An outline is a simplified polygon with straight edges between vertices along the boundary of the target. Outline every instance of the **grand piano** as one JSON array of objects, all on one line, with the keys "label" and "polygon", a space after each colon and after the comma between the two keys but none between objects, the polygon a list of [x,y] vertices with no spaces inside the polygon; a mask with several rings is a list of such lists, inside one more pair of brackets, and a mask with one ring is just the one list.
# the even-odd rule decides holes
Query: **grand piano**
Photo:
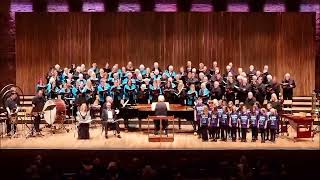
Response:
[{"label": "grand piano", "polygon": [[[153,116],[155,112],[151,110],[151,104],[137,104],[135,105],[128,105],[125,107],[120,109],[120,117],[125,119],[129,119],[138,118],[139,120],[139,129],[141,129],[141,125],[142,119],[145,119],[149,116]],[[194,111],[192,107],[178,104],[170,104],[170,109],[168,112],[168,116],[174,116],[178,121],[178,126],[180,130],[181,128],[181,119],[185,119],[189,121],[193,121],[194,115]]]}]

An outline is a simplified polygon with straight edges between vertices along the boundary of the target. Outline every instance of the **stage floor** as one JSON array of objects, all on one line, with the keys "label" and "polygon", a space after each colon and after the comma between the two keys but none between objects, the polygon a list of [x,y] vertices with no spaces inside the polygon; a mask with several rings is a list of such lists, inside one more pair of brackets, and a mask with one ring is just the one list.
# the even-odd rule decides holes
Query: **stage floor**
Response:
[{"label": "stage floor", "polygon": [[[66,149],[89,150],[165,150],[225,150],[320,150],[320,143],[319,132],[314,138],[314,142],[310,139],[302,139],[297,142],[293,141],[294,132],[289,130],[289,136],[281,136],[277,138],[275,143],[267,142],[263,144],[259,141],[255,142],[251,142],[251,133],[248,133],[247,138],[248,142],[245,143],[237,141],[232,143],[230,139],[228,142],[217,141],[219,142],[203,142],[191,133],[176,133],[174,142],[148,142],[148,135],[146,131],[125,132],[121,130],[121,140],[113,135],[112,131],[109,131],[109,138],[106,140],[101,132],[100,124],[95,127],[90,127],[90,140],[78,140],[74,130],[72,128],[69,133],[61,132],[54,134],[43,129],[43,137],[34,137],[26,139],[25,137],[26,131],[20,130],[17,138],[2,137],[0,140],[0,149]],[[181,129],[188,130],[192,130],[190,125],[183,125]]]}]

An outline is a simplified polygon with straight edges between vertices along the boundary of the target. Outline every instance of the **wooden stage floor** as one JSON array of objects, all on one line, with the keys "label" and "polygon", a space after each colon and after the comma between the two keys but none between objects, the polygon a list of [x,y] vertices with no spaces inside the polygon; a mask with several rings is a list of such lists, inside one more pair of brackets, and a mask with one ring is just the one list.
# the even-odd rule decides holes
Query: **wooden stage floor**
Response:
[{"label": "wooden stage floor", "polygon": [[[320,139],[318,133],[314,138],[314,142],[310,139],[303,139],[296,142],[293,141],[293,136],[294,132],[289,131],[291,135],[287,136],[281,136],[276,139],[276,143],[267,142],[263,144],[259,141],[255,142],[251,142],[251,133],[248,133],[247,137],[248,143],[238,142],[231,142],[231,139],[226,142],[219,141],[217,142],[203,142],[191,133],[176,133],[174,142],[148,142],[148,136],[146,131],[142,132],[127,132],[121,131],[121,139],[116,138],[109,130],[109,138],[106,140],[101,132],[100,124],[95,127],[90,128],[90,140],[79,140],[77,139],[73,129],[71,129],[69,133],[64,132],[53,134],[47,131],[43,131],[43,137],[34,137],[26,139],[25,137],[26,131],[20,130],[20,136],[16,138],[1,137],[0,142],[0,149],[66,149],[89,150],[320,150]],[[191,130],[192,126],[183,124],[182,129],[186,129]]]}]

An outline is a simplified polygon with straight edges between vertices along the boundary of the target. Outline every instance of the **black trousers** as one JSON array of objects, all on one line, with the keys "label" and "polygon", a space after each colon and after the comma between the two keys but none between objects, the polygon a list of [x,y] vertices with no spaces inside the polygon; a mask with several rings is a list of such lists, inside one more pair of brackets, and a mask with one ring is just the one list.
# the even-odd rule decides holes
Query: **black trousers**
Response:
[{"label": "black trousers", "polygon": [[38,115],[34,116],[34,127],[36,132],[40,132],[40,125],[41,117],[38,113]]},{"label": "black trousers", "polygon": [[286,100],[292,100],[293,95],[293,91],[284,90],[283,93],[283,99]]},{"label": "black trousers", "polygon": [[88,139],[90,138],[89,129],[89,123],[82,123],[78,125],[78,139]]},{"label": "black trousers", "polygon": [[235,127],[231,127],[231,137],[233,141],[236,141],[237,135],[237,129],[239,128]]},{"label": "black trousers", "polygon": [[218,130],[220,128],[216,127],[210,127],[209,130],[210,137],[214,139],[215,141],[216,138],[216,134],[217,136]]},{"label": "black trousers", "polygon": [[251,127],[252,133],[252,140],[257,140],[258,138],[258,131],[257,127]]},{"label": "black trousers", "polygon": [[227,125],[221,125],[220,129],[221,133],[221,139],[223,140],[227,140],[228,135],[227,137],[227,132],[228,128]]},{"label": "black trousers", "polygon": [[[161,122],[162,126],[162,130],[167,130],[168,124],[168,120],[161,120],[162,124]],[[154,122],[155,130],[158,131],[160,130],[160,120],[154,120]]]},{"label": "black trousers", "polygon": [[269,140],[269,136],[270,132],[269,134],[270,130],[270,127],[267,127],[265,130],[266,136],[266,140]]},{"label": "black trousers", "polygon": [[103,125],[102,127],[105,132],[105,136],[107,136],[108,132],[108,128],[110,128],[112,130],[116,130],[117,134],[120,134],[120,129],[119,124],[118,122],[110,123],[112,122],[102,121],[102,125]]},{"label": "black trousers", "polygon": [[246,140],[247,132],[247,128],[241,128],[241,138],[242,140]]},{"label": "black trousers", "polygon": [[264,142],[265,140],[265,129],[263,128],[259,128],[261,136],[261,141]]},{"label": "black trousers", "polygon": [[276,131],[277,130],[272,128],[270,129],[271,139],[269,140],[274,141],[275,141]]},{"label": "black trousers", "polygon": [[237,128],[238,132],[238,137],[240,140],[241,136],[241,132],[240,127]]},{"label": "black trousers", "polygon": [[12,124],[12,120],[9,118],[7,118],[6,121],[6,127],[7,131],[6,131],[8,135],[11,131],[12,129],[14,135],[15,132],[16,134],[17,125],[16,124]]},{"label": "black trousers", "polygon": [[201,128],[200,129],[202,140],[206,140],[204,141],[208,140],[208,126],[207,125],[203,125],[199,127]]}]

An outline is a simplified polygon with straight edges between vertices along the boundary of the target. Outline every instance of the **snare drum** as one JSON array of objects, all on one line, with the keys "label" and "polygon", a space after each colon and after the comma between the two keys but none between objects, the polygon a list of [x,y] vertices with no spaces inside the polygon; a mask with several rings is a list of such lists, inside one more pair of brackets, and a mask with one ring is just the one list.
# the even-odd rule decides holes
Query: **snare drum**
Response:
[{"label": "snare drum", "polygon": [[[44,116],[45,121],[49,124],[51,125],[55,123],[57,123],[61,124],[64,122],[66,113],[66,106],[64,101],[60,99],[56,99],[54,100],[50,100],[46,102],[43,110]],[[52,107],[54,108],[50,108],[50,106]]]}]

